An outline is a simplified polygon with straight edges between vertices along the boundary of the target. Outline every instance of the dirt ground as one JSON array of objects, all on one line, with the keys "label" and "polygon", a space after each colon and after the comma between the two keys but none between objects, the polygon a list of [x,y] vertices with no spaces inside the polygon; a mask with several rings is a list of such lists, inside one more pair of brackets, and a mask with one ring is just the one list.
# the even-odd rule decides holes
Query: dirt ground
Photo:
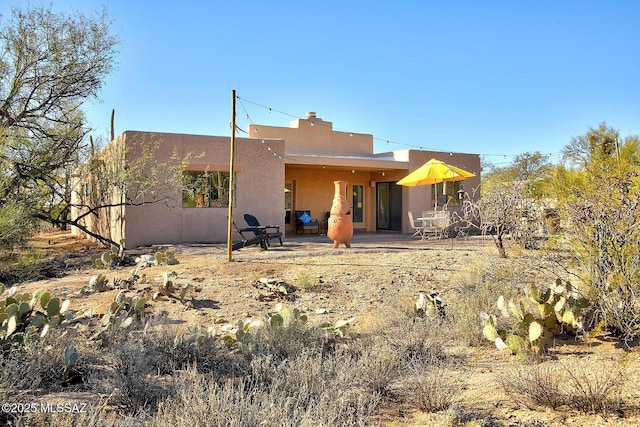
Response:
[{"label": "dirt ground", "polygon": [[[419,293],[439,293],[444,301],[452,292],[452,286],[461,275],[473,274],[475,268],[488,258],[497,258],[496,250],[491,239],[477,236],[466,239],[420,240],[406,235],[390,233],[354,234],[350,248],[335,248],[326,236],[307,235],[287,237],[282,247],[276,242],[267,250],[261,250],[257,245],[232,252],[233,261],[229,262],[226,245],[187,245],[141,248],[127,252],[133,257],[167,249],[175,250],[179,265],[153,266],[140,271],[150,284],[161,280],[163,273],[173,272],[176,286],[190,285],[187,305],[169,297],[149,304],[150,309],[167,315],[178,327],[192,325],[220,327],[270,312],[282,301],[260,282],[260,278],[268,278],[290,289],[292,295],[287,303],[308,315],[311,322],[321,323],[354,318],[351,327],[360,332],[373,331],[382,319],[402,313],[411,308]],[[488,347],[458,348],[451,350],[465,353],[472,362],[464,399],[466,408],[477,408],[478,413],[492,413],[507,426],[640,426],[640,414],[619,416],[585,415],[568,409],[531,411],[518,406],[500,390],[498,378],[509,364],[519,363],[515,357]],[[69,297],[74,316],[103,314],[119,289],[80,296],[79,289],[87,287],[91,277],[101,271],[110,280],[130,277],[131,266],[108,270],[93,270],[88,266],[90,254],[105,251],[88,246],[86,241],[76,241],[66,234],[58,233],[40,238],[37,244],[50,253],[66,253],[67,274],[62,277],[21,284],[21,289],[31,292],[47,288],[55,295]],[[607,340],[596,340],[587,346],[558,343],[554,351],[558,358],[574,358],[584,360],[600,357],[623,357],[624,351]],[[428,414],[392,408],[387,415],[389,425],[429,425],[448,414]],[[625,355],[634,373],[636,383],[640,382],[638,352],[634,351]]]}]

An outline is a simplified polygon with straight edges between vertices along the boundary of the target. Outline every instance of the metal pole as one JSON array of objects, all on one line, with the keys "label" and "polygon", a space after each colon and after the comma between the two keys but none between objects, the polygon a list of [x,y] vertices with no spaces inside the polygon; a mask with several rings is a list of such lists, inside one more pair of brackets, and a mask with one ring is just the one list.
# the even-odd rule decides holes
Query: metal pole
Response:
[{"label": "metal pole", "polygon": [[228,223],[227,244],[228,262],[232,261],[232,243],[233,221],[234,181],[235,144],[236,114],[235,115],[236,105],[236,91],[232,89],[232,108],[231,131],[230,152],[229,183]]}]

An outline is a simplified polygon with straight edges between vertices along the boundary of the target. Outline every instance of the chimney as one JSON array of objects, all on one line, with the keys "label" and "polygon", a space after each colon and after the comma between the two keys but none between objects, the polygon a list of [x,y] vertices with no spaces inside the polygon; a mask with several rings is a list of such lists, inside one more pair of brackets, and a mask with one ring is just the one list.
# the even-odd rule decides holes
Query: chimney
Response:
[{"label": "chimney", "polygon": [[316,118],[316,112],[306,112],[306,118],[308,119],[312,118]]}]

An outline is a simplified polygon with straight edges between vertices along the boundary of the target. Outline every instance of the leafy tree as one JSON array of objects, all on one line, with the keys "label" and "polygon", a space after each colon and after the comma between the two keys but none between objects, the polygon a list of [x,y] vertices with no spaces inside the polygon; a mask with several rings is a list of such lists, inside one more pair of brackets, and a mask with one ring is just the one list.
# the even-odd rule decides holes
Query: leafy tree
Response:
[{"label": "leafy tree", "polygon": [[499,168],[489,164],[489,172],[482,175],[483,183],[483,190],[488,191],[501,184],[506,184],[515,185],[519,183],[524,184],[527,195],[535,199],[541,199],[546,193],[546,184],[549,179],[549,172],[553,166],[550,162],[548,156],[537,151],[532,153],[528,152],[515,156],[513,162],[508,166]]},{"label": "leafy tree", "polygon": [[[91,18],[78,13],[71,15],[53,12],[46,7],[13,7],[10,18],[0,20],[0,211],[0,238],[6,245],[22,240],[38,219],[58,225],[66,220],[70,195],[69,174],[83,156],[84,138],[89,131],[81,108],[84,102],[96,99],[106,77],[114,68],[118,38],[110,33],[110,21],[105,11]],[[14,216],[18,211],[22,218],[21,229],[16,232]],[[13,229],[13,233],[4,233]]]},{"label": "leafy tree", "polygon": [[504,245],[504,239],[507,234],[511,234],[518,239],[527,247],[533,247],[537,231],[542,225],[542,214],[541,209],[549,178],[549,171],[552,167],[547,157],[538,152],[531,153],[527,152],[515,157],[511,165],[500,168],[492,166],[489,172],[483,176],[482,188],[483,192],[482,197],[476,204],[477,220],[479,227],[484,233],[491,234],[501,256],[506,258],[506,251]]},{"label": "leafy tree", "polygon": [[591,128],[583,135],[572,139],[563,151],[565,163],[558,166],[553,184],[561,206],[562,222],[568,232],[563,236],[562,247],[571,251],[572,262],[570,266],[585,284],[589,296],[595,303],[597,311],[594,321],[600,321],[625,340],[631,340],[640,336],[640,252],[640,230],[637,225],[640,218],[640,140],[637,136],[620,137],[618,132],[602,123],[598,128]]}]

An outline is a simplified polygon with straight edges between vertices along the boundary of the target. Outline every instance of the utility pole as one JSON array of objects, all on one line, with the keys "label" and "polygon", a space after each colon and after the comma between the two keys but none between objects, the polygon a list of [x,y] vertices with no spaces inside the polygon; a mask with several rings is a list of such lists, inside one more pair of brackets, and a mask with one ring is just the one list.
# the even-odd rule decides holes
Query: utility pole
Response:
[{"label": "utility pole", "polygon": [[232,109],[231,130],[230,153],[229,180],[229,185],[228,220],[227,246],[228,258],[228,262],[232,261],[232,244],[233,220],[234,180],[235,145],[236,115],[235,113],[236,109],[236,91],[232,89]]}]

